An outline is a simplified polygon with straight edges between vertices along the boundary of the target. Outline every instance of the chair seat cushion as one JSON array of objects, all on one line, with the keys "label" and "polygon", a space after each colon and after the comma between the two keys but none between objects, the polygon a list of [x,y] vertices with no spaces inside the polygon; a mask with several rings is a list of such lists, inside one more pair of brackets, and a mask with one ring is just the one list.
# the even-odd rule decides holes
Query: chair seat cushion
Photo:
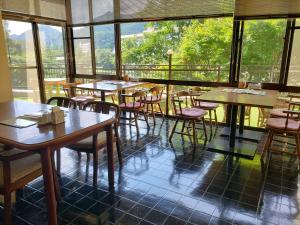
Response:
[{"label": "chair seat cushion", "polygon": [[[92,136],[78,142],[67,146],[67,148],[69,148],[78,151],[91,151],[93,147],[93,138]],[[106,144],[106,132],[100,132],[98,136],[98,145],[101,147]]]},{"label": "chair seat cushion", "polygon": [[[270,115],[272,117],[278,117],[285,118],[287,117],[287,113],[282,112],[288,110],[287,108],[278,108],[276,109],[271,110]],[[290,114],[289,117],[292,118],[297,118],[298,116],[294,114]]]},{"label": "chair seat cushion", "polygon": [[183,108],[182,111],[182,115],[188,117],[196,118],[200,118],[206,115],[207,112],[205,110],[197,108]]},{"label": "chair seat cushion", "polygon": [[219,105],[219,104],[211,102],[200,102],[200,108],[207,109],[216,109]]},{"label": "chair seat cushion", "polygon": [[267,121],[266,125],[268,129],[285,130],[285,126],[287,131],[297,131],[299,128],[299,122],[296,121],[292,119],[290,119],[289,118],[288,123],[286,128],[286,119],[284,118],[269,118]]},{"label": "chair seat cushion", "polygon": [[[10,162],[11,168],[11,182],[14,182],[28,175],[33,172],[40,170],[41,174],[41,162],[40,155],[38,154],[32,154],[32,155],[16,160],[14,160]],[[12,149],[10,150],[5,150],[0,152],[1,155],[6,156],[4,155],[9,155],[9,156],[22,153],[24,151],[17,149]],[[0,186],[4,184],[3,169],[3,164],[4,163],[0,162]]]},{"label": "chair seat cushion", "polygon": [[122,103],[118,106],[122,109],[135,109],[142,108],[144,105],[144,103],[138,102],[128,102],[128,104],[127,102],[125,106],[125,103]]}]

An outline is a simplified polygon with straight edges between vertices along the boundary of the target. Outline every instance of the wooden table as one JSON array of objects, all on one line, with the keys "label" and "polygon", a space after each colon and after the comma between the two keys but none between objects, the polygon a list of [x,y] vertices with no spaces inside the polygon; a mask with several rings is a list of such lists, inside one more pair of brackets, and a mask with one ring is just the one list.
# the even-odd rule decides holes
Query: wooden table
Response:
[{"label": "wooden table", "polygon": [[127,89],[132,88],[143,85],[148,84],[148,82],[127,82],[119,80],[105,80],[101,81],[90,83],[76,85],[76,88],[86,90],[91,90],[100,91],[101,93],[101,100],[104,101],[105,101],[105,92],[112,92],[119,91]]},{"label": "wooden table", "polygon": [[[258,141],[261,135],[260,135],[255,131],[244,131],[244,121],[245,107],[248,106],[253,107],[268,108],[272,109],[275,105],[278,91],[270,90],[260,90],[265,92],[265,95],[258,95],[248,94],[234,93],[228,90],[234,89],[232,88],[221,87],[203,94],[196,98],[202,101],[220,103],[229,105],[231,114],[230,126],[224,129],[221,135],[222,137],[217,137],[207,146],[208,150],[213,150],[218,152],[230,154],[247,158],[253,159],[257,148],[257,144],[254,144],[253,141]],[[240,117],[238,133],[237,135],[237,120],[238,108],[240,105]],[[224,91],[226,89],[229,91]]]},{"label": "wooden table", "polygon": [[[90,136],[96,136],[100,131],[105,130],[107,135],[108,174],[110,187],[114,187],[114,176],[112,130],[112,125],[114,121],[113,117],[109,115],[77,110],[69,109],[64,123],[57,125],[44,125],[39,127],[36,125],[25,128],[17,128],[0,124],[0,143],[21,149],[30,151],[34,151],[40,154],[41,158],[45,192],[47,204],[48,222],[52,225],[56,225],[57,223],[56,200],[54,186],[54,172],[52,168],[52,159],[51,155],[55,149],[61,148],[71,143],[79,141]],[[45,110],[51,107],[47,105],[31,103],[22,101],[16,101],[12,102],[0,103],[0,121],[5,120],[23,115]]]},{"label": "wooden table", "polygon": [[44,80],[44,84],[48,86],[55,86],[56,90],[56,95],[59,96],[60,92],[60,86],[66,82],[66,79],[64,78],[45,78]]}]

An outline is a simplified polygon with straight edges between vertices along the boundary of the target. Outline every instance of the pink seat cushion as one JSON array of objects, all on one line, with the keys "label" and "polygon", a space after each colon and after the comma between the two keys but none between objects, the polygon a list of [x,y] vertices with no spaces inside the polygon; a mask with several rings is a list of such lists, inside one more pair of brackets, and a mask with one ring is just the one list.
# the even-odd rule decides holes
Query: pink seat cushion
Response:
[{"label": "pink seat cushion", "polygon": [[[271,110],[270,115],[272,117],[281,117],[285,118],[287,117],[287,113],[282,112],[289,109],[285,108],[278,108],[276,109]],[[294,114],[293,115],[291,114],[288,116],[292,118],[297,118],[298,116]]]},{"label": "pink seat cushion", "polygon": [[[286,125],[286,119],[284,118],[269,118],[267,121],[267,128],[270,129],[276,129],[283,130],[285,129]],[[287,129],[289,131],[297,131],[299,128],[299,122],[295,121],[296,120],[289,119],[288,122],[286,130]]]},{"label": "pink seat cushion", "polygon": [[187,117],[200,118],[204,116],[205,116],[205,115],[207,112],[205,110],[197,108],[185,108],[183,109],[182,110],[182,115]]},{"label": "pink seat cushion", "polygon": [[125,103],[122,103],[118,106],[121,108],[131,109],[135,109],[140,108],[144,106],[144,103],[138,102],[128,102],[128,104],[127,102],[125,106]]},{"label": "pink seat cushion", "polygon": [[209,109],[214,109],[218,107],[218,104],[217,103],[207,102],[200,102],[200,108]]}]

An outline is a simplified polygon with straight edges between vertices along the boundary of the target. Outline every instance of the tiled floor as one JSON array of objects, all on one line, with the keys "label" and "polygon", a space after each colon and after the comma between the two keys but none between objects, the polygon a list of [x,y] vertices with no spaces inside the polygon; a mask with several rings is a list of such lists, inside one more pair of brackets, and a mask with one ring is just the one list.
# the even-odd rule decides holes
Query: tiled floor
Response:
[{"label": "tiled floor", "polygon": [[[124,127],[120,130],[124,160],[124,166],[121,171],[116,163],[115,176],[116,187],[114,192],[108,191],[106,159],[105,153],[102,154],[99,171],[98,187],[92,187],[92,162],[87,164],[85,156],[79,161],[75,153],[67,149],[63,149],[61,188],[63,198],[59,206],[59,224],[71,224],[75,225],[94,224],[126,224],[131,225],[138,224],[142,225],[159,224],[170,225],[193,224],[276,224],[281,225],[300,224],[298,185],[297,158],[288,156],[273,155],[269,168],[268,173],[262,173],[259,154],[252,160],[239,159],[211,152],[205,151],[200,143],[194,153],[188,139],[182,140],[181,136],[175,134],[172,146],[168,141],[168,133],[173,124],[172,120],[160,121],[157,126],[148,130],[141,121],[141,134],[138,139],[135,134],[135,129],[130,130]],[[14,208],[14,224],[46,224],[46,218],[42,179],[38,179],[24,188],[22,195],[18,195],[17,203]]]}]

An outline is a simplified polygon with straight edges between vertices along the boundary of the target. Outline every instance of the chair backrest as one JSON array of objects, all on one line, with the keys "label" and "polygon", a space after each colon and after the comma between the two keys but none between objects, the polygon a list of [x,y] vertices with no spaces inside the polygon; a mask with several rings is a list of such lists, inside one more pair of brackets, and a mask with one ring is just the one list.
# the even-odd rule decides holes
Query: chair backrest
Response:
[{"label": "chair backrest", "polygon": [[47,104],[52,105],[54,105],[62,107],[71,108],[76,109],[77,105],[76,101],[73,100],[69,98],[63,97],[54,97],[50,98],[47,102]]},{"label": "chair backrest", "polygon": [[175,94],[171,96],[171,101],[173,106],[174,112],[177,115],[181,115],[182,113],[182,104],[184,101],[183,102],[182,97],[185,101],[186,108],[188,105],[188,99],[190,96],[190,92],[186,91],[180,91]]},{"label": "chair backrest", "polygon": [[120,123],[119,122],[120,114],[120,110],[119,106],[113,103],[100,101],[92,101],[87,103],[83,106],[83,110],[87,110],[99,113],[108,114],[113,114],[116,120],[116,124]]},{"label": "chair backrest", "polygon": [[154,86],[156,87],[153,87],[148,91],[153,95],[150,97],[155,96],[156,98],[156,100],[161,100],[164,89],[165,88],[158,86]]}]

